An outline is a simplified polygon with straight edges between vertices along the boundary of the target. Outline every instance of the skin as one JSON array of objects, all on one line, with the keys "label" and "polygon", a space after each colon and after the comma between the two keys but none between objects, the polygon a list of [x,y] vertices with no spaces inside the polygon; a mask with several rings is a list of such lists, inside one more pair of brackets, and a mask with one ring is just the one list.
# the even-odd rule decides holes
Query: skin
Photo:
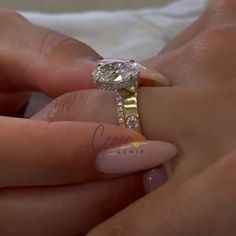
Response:
[{"label": "skin", "polygon": [[[229,44],[233,39],[234,33],[232,8],[236,5],[231,1],[214,1],[205,14],[193,27],[184,33],[164,50],[162,55],[144,62],[156,68],[169,78],[172,84],[172,88],[141,88],[140,93],[140,108],[144,133],[149,138],[172,141],[176,143],[181,151],[174,162],[170,166],[170,179],[163,187],[132,205],[91,232],[90,235],[195,235],[231,235],[235,234],[233,222],[235,193],[234,158],[234,106],[234,87],[232,78],[234,66],[231,60],[234,50]],[[10,119],[2,120],[2,130],[11,131],[8,137],[8,145],[1,145],[10,154],[14,155],[11,144],[15,137],[27,137],[26,141],[16,147],[22,160],[30,149],[39,158],[23,165],[27,169],[20,169],[18,177],[11,181],[12,176],[4,175],[0,178],[8,181],[2,188],[0,206],[1,235],[66,235],[83,234],[97,224],[124,207],[142,195],[139,175],[101,182],[99,181],[81,185],[61,186],[63,180],[76,169],[72,183],[79,181],[84,168],[80,171],[80,165],[74,168],[75,158],[68,162],[68,157],[85,154],[78,151],[82,148],[76,142],[76,148],[67,149],[66,141],[79,139],[78,133],[86,134],[85,129],[95,122],[115,123],[114,93],[90,90],[69,94],[57,99],[53,104],[36,115],[33,120]],[[38,90],[54,96],[70,91],[70,88],[63,90],[67,85],[59,86],[58,91],[51,91],[63,81],[60,73],[56,73],[52,72],[45,73],[51,78],[45,83],[41,76],[35,81],[29,81],[31,72],[23,73],[23,88],[15,90]],[[69,151],[62,155],[60,168],[57,161],[48,165],[48,156],[44,154],[50,151],[47,144],[53,140],[55,144],[51,157],[56,157],[64,148]],[[75,78],[73,88],[90,88],[86,75],[81,76],[84,86],[79,85],[76,79],[80,75],[75,73],[67,78]],[[34,166],[39,168],[39,173],[33,173],[34,178],[20,174],[31,173]],[[18,84],[16,81],[2,88],[4,92]],[[106,107],[109,113],[100,113],[101,104]],[[114,130],[115,126],[108,126],[109,132],[128,132]],[[79,113],[74,114],[73,105],[80,108]],[[14,78],[12,70],[8,69],[9,78]],[[9,113],[14,114],[22,105],[17,108],[13,105],[14,109]],[[11,169],[2,168],[3,173],[8,173]],[[93,60],[88,63],[91,69],[94,65]],[[94,212],[91,216],[81,212]],[[30,141],[35,145],[25,146]],[[36,161],[42,161],[42,168]],[[67,60],[62,59],[61,67]],[[16,161],[15,157],[7,166]],[[27,93],[22,100],[27,101]],[[218,208],[222,215],[218,218]],[[87,106],[83,105],[81,99],[86,102]],[[156,106],[153,110],[153,98]],[[28,188],[22,188],[23,182]],[[24,222],[30,222],[26,228]],[[39,140],[40,145],[32,140]],[[13,184],[8,189],[9,181]],[[85,121],[93,122],[85,125]],[[220,61],[218,56],[223,53]],[[222,38],[222,32],[227,36]],[[211,204],[213,197],[215,204]],[[6,63],[9,69],[11,64]],[[51,173],[56,169],[56,174]],[[195,32],[195,26],[199,31]],[[67,50],[72,54],[73,50]],[[68,74],[68,69],[64,75]]]},{"label": "skin", "polygon": [[[236,193],[234,188],[236,179],[235,170],[235,155],[236,113],[234,108],[236,99],[235,86],[235,63],[236,49],[235,42],[236,38],[235,17],[236,5],[234,0],[219,0],[211,2],[208,8],[198,20],[166,47],[162,50],[161,54],[144,62],[146,64],[157,69],[170,79],[172,86],[168,88],[141,88],[139,93],[140,109],[144,134],[149,139],[157,139],[172,142],[178,146],[180,151],[176,159],[168,164],[170,178],[164,186],[138,201],[96,228],[88,234],[89,236],[112,235],[126,236],[157,235],[222,235],[232,236],[236,234],[235,219],[236,210],[235,205]],[[68,119],[72,120],[105,122],[111,124],[115,124],[115,114],[114,93],[90,90],[65,95],[54,102],[34,117],[36,119],[43,119],[51,121]],[[75,98],[72,103],[67,101],[71,96]],[[82,106],[86,100],[86,107]],[[63,109],[59,108],[63,103]],[[101,113],[100,107],[104,107]]]},{"label": "skin", "polygon": [[[96,63],[101,57],[92,49],[83,43],[45,28],[37,26],[29,22],[18,13],[1,10],[0,15],[1,42],[0,47],[0,61],[1,65],[0,72],[1,77],[0,98],[0,115],[15,115],[20,108],[25,104],[29,97],[29,91],[40,91],[51,97],[56,97],[70,91],[77,89],[91,88],[93,85],[87,76],[94,70]],[[14,64],[14,70],[11,69]],[[79,69],[83,66],[83,70]]]},{"label": "skin", "polygon": [[[232,60],[236,54],[234,41],[236,36],[235,25],[235,16],[236,6],[235,1],[230,0],[226,1],[219,0],[212,1],[202,16],[191,26],[172,42],[162,51],[162,55],[149,61],[171,79],[173,86],[169,96],[163,96],[167,94],[160,90],[156,103],[162,103],[158,113],[161,118],[155,117],[151,122],[156,121],[154,132],[164,130],[164,137],[171,137],[177,141],[182,150],[175,163],[171,178],[165,185],[151,194],[140,200],[95,229],[87,235],[91,236],[110,235],[128,236],[155,235],[171,236],[186,235],[203,235],[232,236],[236,234],[235,219],[236,210],[235,206],[236,192],[234,187],[236,182],[235,167],[235,115],[234,104],[236,100],[235,93],[235,64]],[[150,138],[154,135],[150,130]],[[170,130],[174,123],[175,129]],[[176,130],[176,137],[173,136]]]},{"label": "skin", "polygon": [[[107,176],[97,172],[93,164],[97,155],[102,149],[126,143],[126,138],[133,140],[144,140],[142,136],[132,131],[123,129],[110,125],[104,125],[104,133],[96,143],[96,149],[91,148],[92,138],[98,124],[94,122],[77,122],[69,121],[53,122],[14,118],[27,102],[32,91],[39,91],[51,97],[56,97],[70,91],[90,88],[94,85],[89,78],[97,63],[101,57],[92,49],[80,42],[38,26],[32,24],[17,13],[5,11],[0,11],[0,33],[1,37],[0,48],[0,116],[0,173],[0,232],[1,236],[26,235],[82,235],[96,225],[139,198],[143,195],[140,176],[136,175],[112,180],[113,176]],[[108,136],[117,138],[107,142]],[[84,214],[88,211],[92,214]]]}]

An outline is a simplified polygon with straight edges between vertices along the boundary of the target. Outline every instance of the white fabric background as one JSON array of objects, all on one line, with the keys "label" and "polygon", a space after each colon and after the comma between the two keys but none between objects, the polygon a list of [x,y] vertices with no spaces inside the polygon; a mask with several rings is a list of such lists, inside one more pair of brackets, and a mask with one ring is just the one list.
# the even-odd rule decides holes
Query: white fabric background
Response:
[{"label": "white fabric background", "polygon": [[49,13],[58,12],[81,12],[95,10],[117,10],[138,9],[142,9],[146,7],[157,7],[170,2],[174,0],[39,0],[0,0],[0,6],[3,8],[8,8],[21,10],[30,11],[51,12]]},{"label": "white fabric background", "polygon": [[[152,9],[135,10],[129,11],[103,12],[92,12],[73,14],[56,14],[52,15],[39,13],[23,13],[28,19],[37,24],[51,28],[62,33],[76,38],[88,44],[100,53],[103,57],[114,58],[132,58],[137,60],[149,57],[158,53],[165,43],[171,39],[193,21],[200,13],[208,0],[174,0],[167,3],[169,4],[164,4],[158,8]],[[30,114],[39,108],[38,107],[43,105],[48,100],[39,96],[29,105]]]}]

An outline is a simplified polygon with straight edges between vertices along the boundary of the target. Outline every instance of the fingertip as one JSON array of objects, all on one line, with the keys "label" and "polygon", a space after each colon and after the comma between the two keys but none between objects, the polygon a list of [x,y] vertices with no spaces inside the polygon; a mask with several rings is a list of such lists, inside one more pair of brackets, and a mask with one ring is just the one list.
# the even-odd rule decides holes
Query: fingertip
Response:
[{"label": "fingertip", "polygon": [[162,185],[167,181],[168,177],[167,173],[164,167],[162,166],[155,168],[146,172],[143,176],[143,185],[145,193],[148,194],[152,192],[158,188]]}]

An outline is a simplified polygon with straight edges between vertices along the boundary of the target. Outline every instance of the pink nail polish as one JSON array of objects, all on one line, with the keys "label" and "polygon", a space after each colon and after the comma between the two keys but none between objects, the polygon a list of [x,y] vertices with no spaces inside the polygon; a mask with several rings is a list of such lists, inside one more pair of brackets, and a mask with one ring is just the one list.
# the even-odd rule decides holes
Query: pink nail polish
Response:
[{"label": "pink nail polish", "polygon": [[123,174],[137,172],[143,170],[150,169],[161,165],[167,162],[171,159],[175,157],[177,153],[177,148],[173,145],[165,142],[157,141],[145,141],[129,144],[111,149],[106,150],[101,152],[97,157],[96,162],[96,167],[98,171],[108,174]]},{"label": "pink nail polish", "polygon": [[166,182],[168,178],[167,173],[164,167],[161,166],[161,167],[156,168],[151,170],[147,172],[143,175],[143,182],[144,190],[147,194],[155,190]]}]

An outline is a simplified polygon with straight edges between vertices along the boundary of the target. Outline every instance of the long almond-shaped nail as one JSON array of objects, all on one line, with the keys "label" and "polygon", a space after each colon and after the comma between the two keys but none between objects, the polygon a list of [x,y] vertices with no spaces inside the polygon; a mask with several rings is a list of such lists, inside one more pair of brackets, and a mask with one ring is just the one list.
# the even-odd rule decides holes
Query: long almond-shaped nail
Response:
[{"label": "long almond-shaped nail", "polygon": [[150,170],[145,173],[144,172],[143,178],[143,182],[144,190],[147,194],[153,191],[162,185],[166,182],[168,178],[167,173],[164,167],[162,166],[159,167],[151,170]]},{"label": "long almond-shaped nail", "polygon": [[139,171],[153,168],[161,165],[167,162],[171,159],[175,157],[177,153],[177,148],[173,145],[165,142],[157,141],[145,141],[141,142],[133,143],[111,149],[106,150],[101,152],[97,157],[96,162],[96,166],[97,170],[103,173],[110,174],[122,174],[131,173]]},{"label": "long almond-shaped nail", "polygon": [[138,64],[140,72],[141,77],[147,79],[155,81],[156,84],[160,86],[168,86],[170,85],[170,81],[162,74],[158,71],[154,69],[146,67],[140,64]]}]

